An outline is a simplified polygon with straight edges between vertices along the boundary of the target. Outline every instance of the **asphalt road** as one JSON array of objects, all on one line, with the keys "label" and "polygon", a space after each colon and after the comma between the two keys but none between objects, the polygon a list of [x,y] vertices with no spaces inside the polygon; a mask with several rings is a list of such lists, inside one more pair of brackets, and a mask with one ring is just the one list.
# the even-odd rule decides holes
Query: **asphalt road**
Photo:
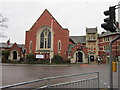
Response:
[{"label": "asphalt road", "polygon": [[[86,64],[81,64],[65,65],[15,65],[3,64],[2,67],[2,69],[0,73],[2,73],[2,80],[0,80],[1,81],[3,86],[17,83],[25,81],[28,81],[37,79],[41,78],[57,76],[63,75],[74,74],[81,73],[92,72],[99,71],[100,73],[100,88],[108,88],[109,84],[109,65],[105,65],[89,64],[90,65]],[[114,88],[118,88],[118,71],[113,73]],[[80,76],[82,77],[72,78],[68,80],[70,80],[81,79],[85,77]],[[63,79],[63,81],[67,80],[69,79]],[[41,84],[36,84],[36,87],[38,85],[39,85]],[[30,85],[32,86],[35,86],[35,83],[34,85]],[[89,77],[88,75],[86,78]],[[28,87],[30,87],[29,85]]]}]

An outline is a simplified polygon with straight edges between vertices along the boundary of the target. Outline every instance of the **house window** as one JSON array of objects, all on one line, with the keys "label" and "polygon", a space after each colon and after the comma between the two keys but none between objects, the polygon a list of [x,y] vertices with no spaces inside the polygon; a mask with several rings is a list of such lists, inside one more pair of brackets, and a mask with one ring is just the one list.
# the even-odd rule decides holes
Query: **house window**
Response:
[{"label": "house window", "polygon": [[106,51],[109,50],[109,46],[104,46],[104,50]]},{"label": "house window", "polygon": [[50,33],[49,29],[45,29],[41,32],[40,37],[40,48],[51,48],[51,31]]},{"label": "house window", "polygon": [[96,38],[93,36],[91,36],[91,40],[94,40]]},{"label": "house window", "polygon": [[60,52],[61,48],[61,41],[59,39],[58,44],[58,49]]},{"label": "house window", "polygon": [[107,42],[111,40],[111,37],[109,35],[108,37],[104,37],[104,41],[106,41]]}]

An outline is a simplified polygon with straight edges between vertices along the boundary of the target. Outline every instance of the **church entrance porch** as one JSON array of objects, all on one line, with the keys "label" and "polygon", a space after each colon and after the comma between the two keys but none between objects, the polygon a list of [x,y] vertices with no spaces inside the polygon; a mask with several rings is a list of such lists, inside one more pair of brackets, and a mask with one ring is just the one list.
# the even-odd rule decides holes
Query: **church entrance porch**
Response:
[{"label": "church entrance porch", "polygon": [[10,54],[10,60],[16,61],[20,60],[20,56],[17,50],[13,50]]},{"label": "church entrance porch", "polygon": [[84,52],[80,51],[75,51],[72,57],[71,58],[71,63],[86,63],[85,59],[85,55]]}]

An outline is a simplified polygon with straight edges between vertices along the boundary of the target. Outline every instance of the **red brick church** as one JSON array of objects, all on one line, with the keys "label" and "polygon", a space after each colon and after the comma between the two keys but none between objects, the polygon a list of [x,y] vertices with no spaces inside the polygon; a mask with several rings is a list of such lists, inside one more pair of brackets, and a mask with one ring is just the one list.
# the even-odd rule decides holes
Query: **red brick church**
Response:
[{"label": "red brick church", "polygon": [[[99,35],[98,32],[97,27],[95,28],[86,28],[86,36],[69,36],[69,31],[67,28],[63,28],[57,21],[50,13],[47,9],[41,14],[41,15],[28,32],[27,30],[26,33],[26,38],[25,42],[26,54],[28,54],[32,53],[35,55],[40,55],[44,56],[42,58],[46,60],[47,60],[51,59],[54,55],[58,55],[62,56],[63,60],[69,60],[72,62],[70,63],[75,63],[79,62],[83,63],[96,62],[97,58],[99,58],[104,59],[102,55],[103,55],[102,52],[106,52],[104,48],[108,47],[108,43],[106,47],[103,46],[105,46],[104,41],[100,41],[112,35],[113,37],[119,35],[120,35],[120,33],[110,34],[103,34]],[[120,46],[120,39],[119,42],[117,42],[118,45],[116,46]],[[119,49],[117,52],[117,55],[120,51]],[[119,54],[118,56],[120,56]]]},{"label": "red brick church", "polygon": [[69,30],[65,28],[63,28],[49,12],[47,9],[43,12],[43,13],[38,19],[29,31],[26,31],[26,39],[25,46],[27,50],[27,54],[31,53],[36,54],[40,54],[44,55],[44,59],[49,59],[51,55],[51,58],[54,57],[52,56],[58,54],[62,56],[64,60],[67,60],[68,59],[67,54],[68,47],[69,43]]}]

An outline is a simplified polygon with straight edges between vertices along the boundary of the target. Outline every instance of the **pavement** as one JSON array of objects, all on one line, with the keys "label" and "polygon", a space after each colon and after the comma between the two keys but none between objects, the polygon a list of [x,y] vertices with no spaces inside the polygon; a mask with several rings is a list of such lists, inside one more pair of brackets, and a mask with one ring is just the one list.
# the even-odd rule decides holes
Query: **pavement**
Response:
[{"label": "pavement", "polygon": [[[98,66],[99,65],[96,63],[82,64],[83,63],[79,64],[80,63],[76,64],[19,64],[5,63],[0,63],[0,65],[4,66],[2,65],[7,66],[28,66],[26,65],[33,66],[83,66],[81,67],[92,66],[90,65],[94,66]],[[100,65],[109,65],[107,64],[98,64]]]}]

